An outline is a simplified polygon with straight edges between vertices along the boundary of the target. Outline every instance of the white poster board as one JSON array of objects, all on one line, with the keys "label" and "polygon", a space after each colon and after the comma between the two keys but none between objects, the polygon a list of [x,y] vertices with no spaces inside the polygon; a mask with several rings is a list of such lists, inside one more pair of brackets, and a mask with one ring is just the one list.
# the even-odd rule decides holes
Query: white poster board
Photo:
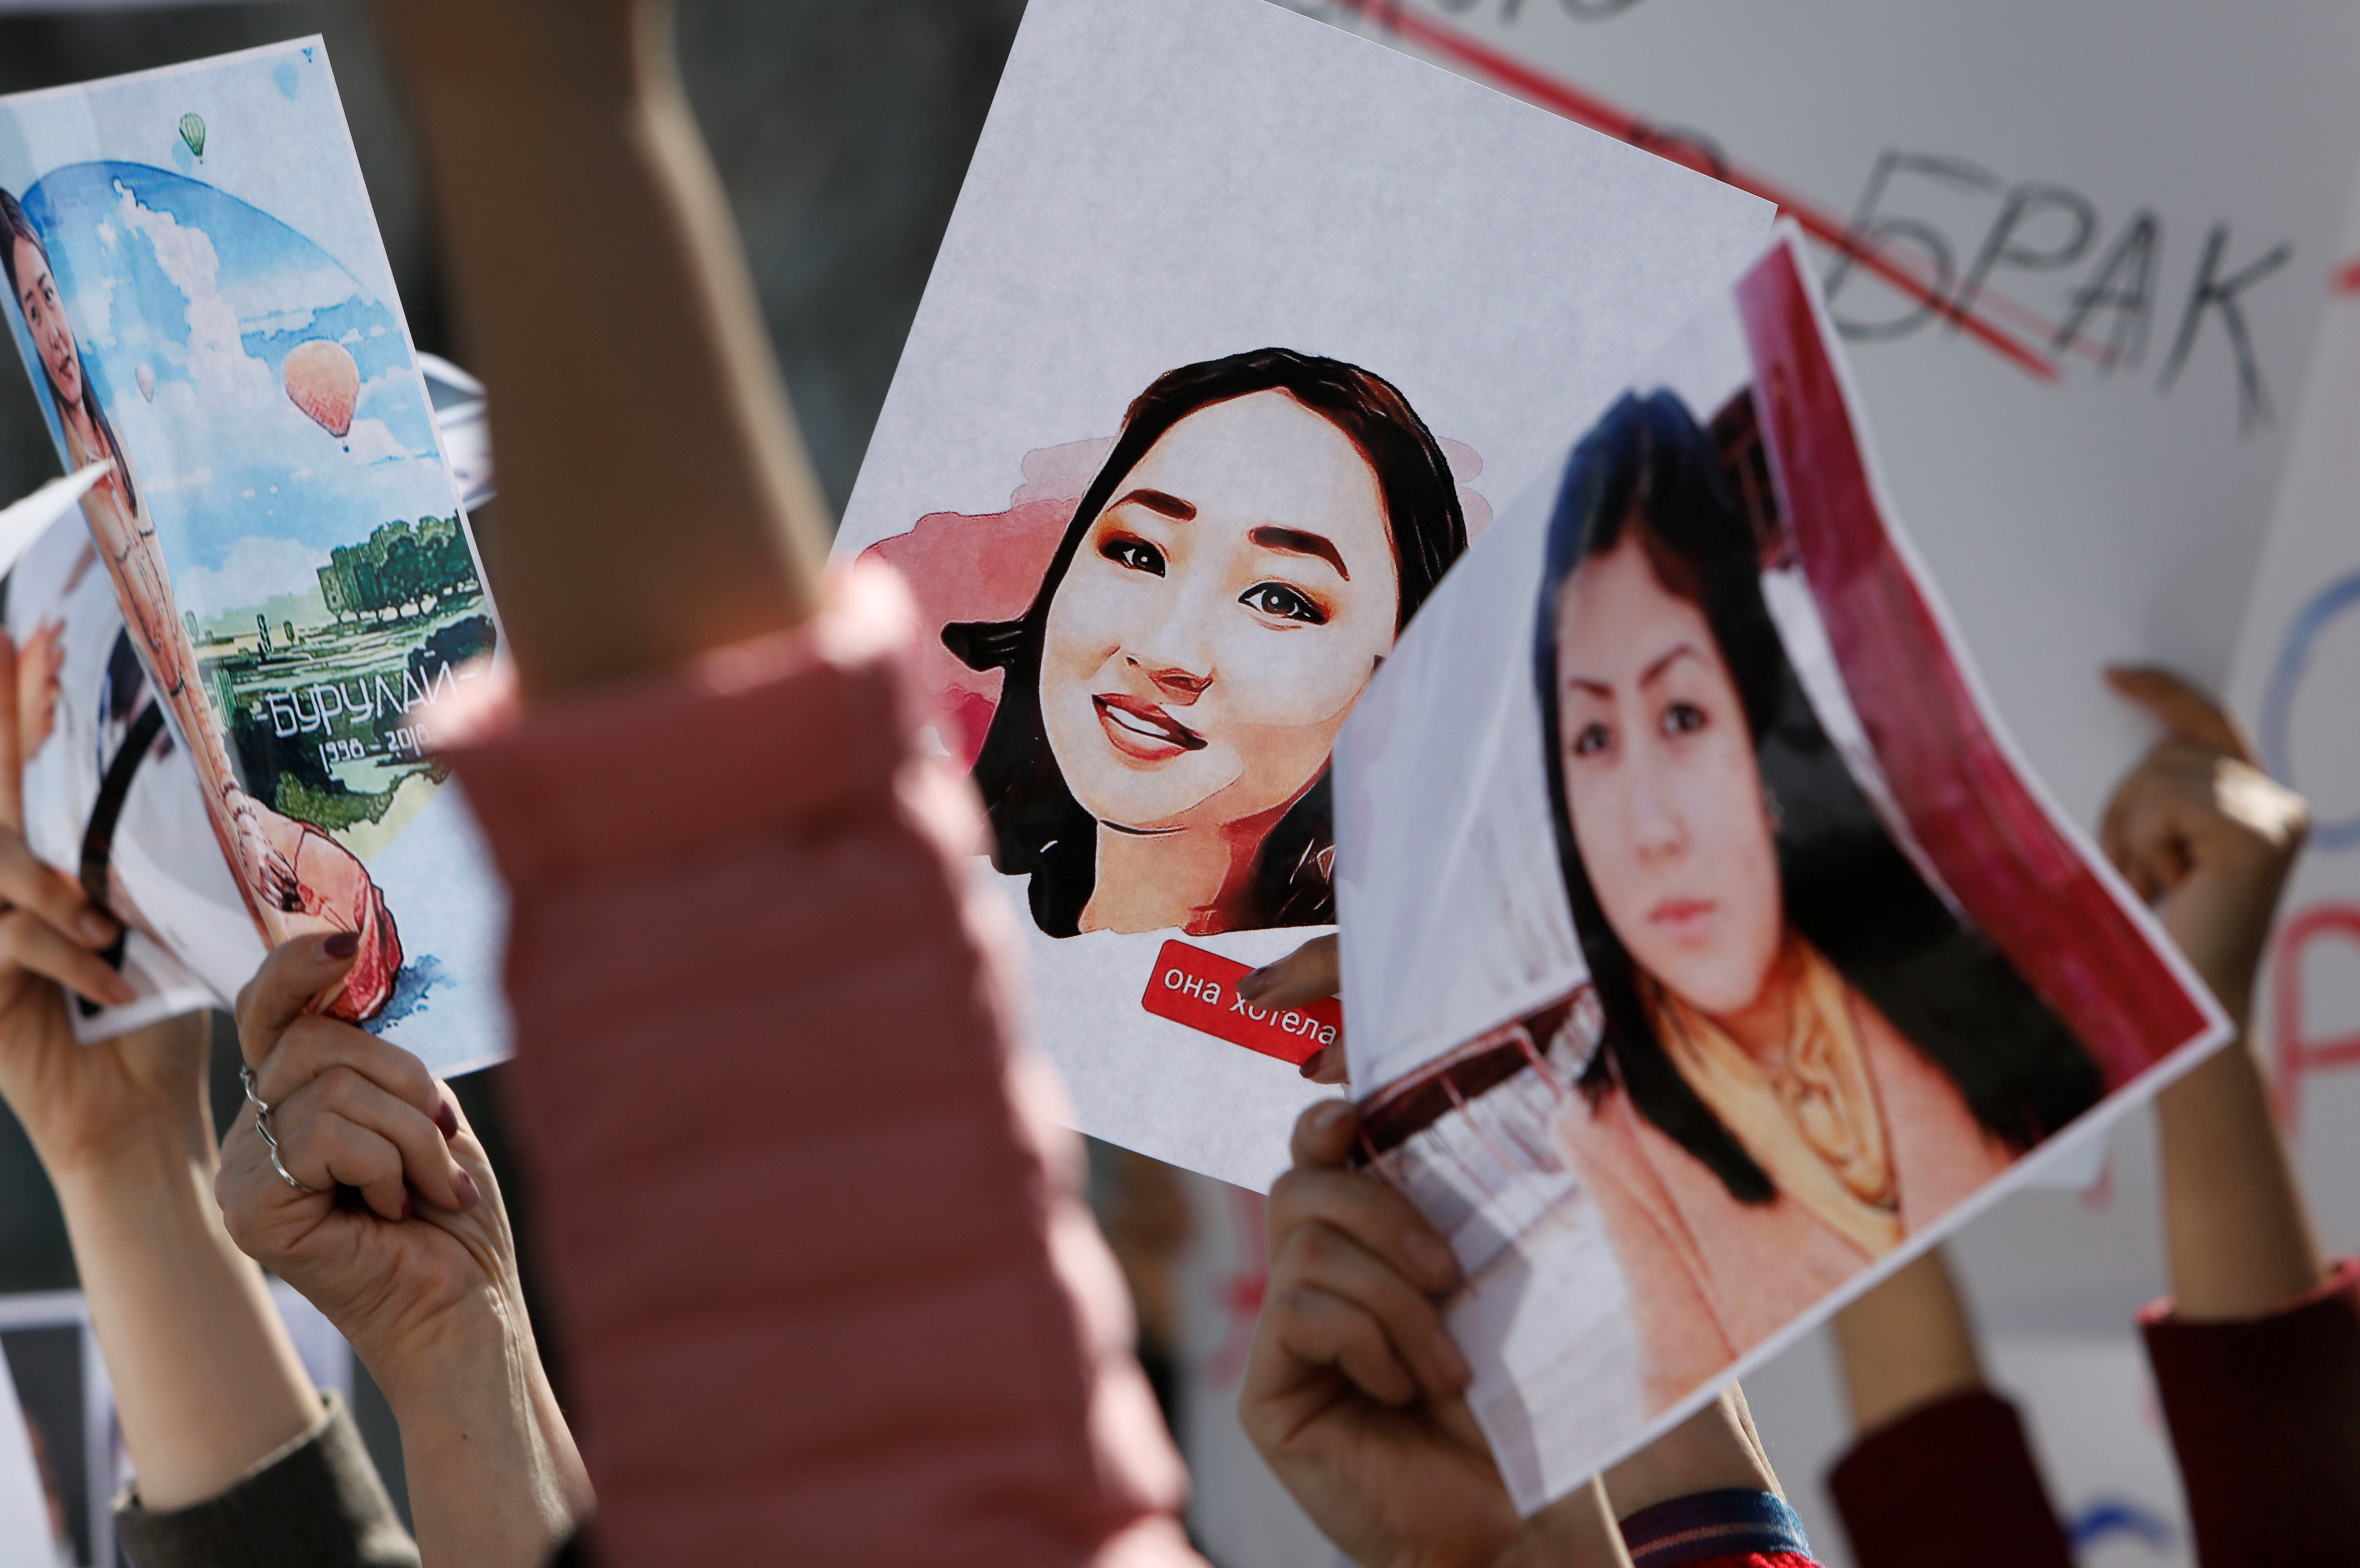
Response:
[{"label": "white poster board", "polygon": [[[1767,204],[1470,83],[1255,0],[1035,0],[1025,19],[837,539],[838,559],[871,551],[905,571],[933,627],[969,629],[927,655],[945,704],[944,749],[967,761],[991,747],[1008,688],[1000,633],[1050,601],[1058,551],[1095,570],[1109,549],[1167,589],[1192,581],[1167,528],[1214,539],[1213,519],[1242,515],[1207,498],[1204,522],[1140,514],[1153,548],[1099,541],[1085,552],[1064,538],[1135,400],[1175,372],[1284,349],[1347,402],[1393,405],[1351,441],[1392,443],[1386,463],[1360,452],[1381,487],[1420,468],[1421,507],[1386,506],[1392,554],[1356,557],[1340,519],[1336,572],[1298,551],[1265,584],[1251,574],[1207,604],[1245,608],[1294,649],[1309,649],[1448,561],[1457,544],[1411,561],[1440,511],[1459,511],[1467,535],[1540,473],[1557,433],[1596,408],[1636,356],[1761,243]],[[1047,839],[1079,860],[1081,892],[1045,873],[1004,876],[1029,952],[1035,1029],[1062,1069],[1082,1131],[1258,1190],[1284,1167],[1287,1127],[1315,1093],[1294,1067],[1333,1025],[1334,1012],[1249,1016],[1235,1005],[1234,979],[1313,935],[1326,902],[1327,856],[1311,834],[1284,861],[1272,846],[1295,828],[1353,691],[1331,678],[1342,663],[1205,660],[1175,610],[1105,663],[1136,690],[1075,696],[1076,729],[1134,784],[1177,757],[1226,769],[1214,784],[1146,806],[1098,845],[1162,851],[1172,821],[1227,835],[1232,872],[1185,918],[1092,908],[1093,833],[1130,806],[1086,810],[1080,828],[1044,829],[1022,849],[1048,863]],[[1218,460],[1221,471],[1287,485],[1309,466]],[[1066,762],[1028,754],[1009,766],[1066,789]],[[1279,439],[1284,420],[1223,432],[1190,419],[1218,442]],[[1382,625],[1352,645],[1360,681],[1391,640]],[[1056,721],[1055,681],[1020,683]],[[1000,823],[1026,816],[1039,793],[994,810]],[[1328,492],[1268,503],[1319,510]],[[1171,1017],[1192,1009],[1227,1038]],[[1297,600],[1329,596],[1315,626]]]},{"label": "white poster board", "polygon": [[[2162,661],[2218,690],[2227,678],[2264,521],[2312,354],[2360,141],[2360,105],[2344,67],[2360,54],[2360,10],[2273,0],[2234,8],[2175,0],[2142,8],[2135,24],[2107,7],[1819,0],[1739,6],[1703,0],[1284,0],[1295,7],[1770,193],[1805,226],[1876,429],[1885,469],[1999,708],[2070,814],[2089,824],[2148,736],[2145,722],[2102,688],[2096,670],[2106,660]],[[1845,267],[1829,242],[1854,227],[1872,258]]]},{"label": "white poster board", "polygon": [[[2257,998],[2256,1037],[2276,1078],[2281,1113],[2297,1146],[2304,1182],[2329,1245],[2342,1250],[2360,1241],[2360,1156],[2345,1130],[2360,1116],[2360,706],[2353,698],[2360,689],[2360,272],[2342,269],[2317,339],[2314,362],[2258,568],[2231,692],[2271,772],[2309,799],[2315,815],[2310,840],[2285,895]],[[2360,205],[2356,205],[2340,254],[2360,254]]]}]

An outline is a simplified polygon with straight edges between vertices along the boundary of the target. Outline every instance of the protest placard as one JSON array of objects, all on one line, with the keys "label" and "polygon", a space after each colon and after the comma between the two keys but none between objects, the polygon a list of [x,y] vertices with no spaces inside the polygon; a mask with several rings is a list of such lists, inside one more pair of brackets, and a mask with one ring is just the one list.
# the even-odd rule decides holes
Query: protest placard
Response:
[{"label": "protest placard", "polygon": [[[345,126],[324,47],[314,38],[211,60],[0,100],[0,255],[10,290],[9,323],[67,466],[107,466],[82,503],[93,550],[129,635],[116,641],[84,610],[74,634],[38,641],[62,606],[11,601],[10,611],[79,708],[58,729],[59,766],[107,780],[120,760],[127,779],[168,743],[197,781],[207,830],[259,942],[335,929],[356,933],[360,952],[330,1012],[387,1034],[445,1074],[497,1058],[507,1042],[495,971],[503,905],[465,811],[429,751],[441,707],[483,675],[499,635]],[[180,961],[224,996],[235,995],[257,950],[207,916],[176,927]],[[108,844],[91,842],[86,820],[72,870],[94,896],[109,889]],[[68,593],[86,580],[71,552],[42,561],[42,593]],[[112,669],[112,646],[128,648],[147,689]],[[172,916],[142,905],[155,936]]]},{"label": "protest placard", "polygon": [[1541,472],[1550,432],[1595,411],[1638,354],[1761,243],[1769,207],[1705,178],[1258,0],[1039,0],[1029,9],[838,537],[838,558],[870,553],[905,573],[928,620],[943,750],[973,771],[992,821],[995,864],[1028,946],[1035,1026],[1064,1075],[1081,1130],[1230,1180],[1263,1188],[1284,1164],[1287,1126],[1314,1093],[1294,1067],[1321,1020],[1257,1016],[1231,981],[1333,921],[1327,770],[1331,738],[1393,641],[1491,511]]},{"label": "protest placard", "polygon": [[2227,1024],[2146,911],[2029,776],[1985,702],[1938,598],[1885,503],[1841,362],[1792,229],[1628,378],[1629,389],[1467,556],[1365,696],[1338,747],[1338,890],[1351,1077],[1363,1109],[1362,1155],[1448,1235],[1464,1270],[1448,1318],[1476,1372],[1470,1398],[1520,1506],[1532,1510],[1683,1418],[1724,1382],[1904,1262],[2227,1036]]}]

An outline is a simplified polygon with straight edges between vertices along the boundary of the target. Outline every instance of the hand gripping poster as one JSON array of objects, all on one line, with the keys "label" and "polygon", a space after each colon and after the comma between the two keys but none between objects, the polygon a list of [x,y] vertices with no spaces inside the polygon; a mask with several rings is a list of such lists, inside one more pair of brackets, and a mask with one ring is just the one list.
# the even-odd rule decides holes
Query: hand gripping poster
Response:
[{"label": "hand gripping poster", "polygon": [[[192,777],[235,910],[261,944],[333,929],[357,933],[361,953],[330,1011],[392,1036],[445,1074],[496,1058],[506,1047],[494,973],[503,905],[464,806],[429,752],[440,707],[481,678],[497,641],[497,624],[377,231],[323,47],[316,38],[153,72],[0,99],[0,252],[12,329],[66,467],[105,467],[81,502],[89,547],[23,563],[54,602],[29,602],[29,579],[12,583],[9,620],[73,713],[46,736],[101,778],[170,752]],[[177,956],[222,998],[234,997],[259,948],[227,936],[216,914]],[[108,585],[126,635],[109,638],[84,588]],[[93,892],[121,887],[84,853],[67,860]],[[192,869],[179,881],[194,897],[208,879]],[[141,905],[156,936],[173,916]]]},{"label": "hand gripping poster", "polygon": [[1707,179],[1259,0],[1036,0],[1029,8],[837,540],[838,558],[869,553],[902,571],[927,619],[942,749],[971,769],[991,821],[990,861],[1028,944],[1034,1025],[1063,1073],[1082,1131],[1258,1190],[1284,1168],[1287,1127],[1317,1090],[1296,1069],[1337,1028],[1335,1005],[1276,1014],[1240,1003],[1233,982],[1334,923],[1329,749],[1360,692],[1503,496],[1538,477],[1551,438],[1605,397],[1630,364],[1764,242],[1771,208]]},{"label": "hand gripping poster", "polygon": [[2228,1037],[2221,1014],[2148,915],[2027,774],[1986,706],[1939,601],[1883,502],[1849,389],[1792,229],[1668,341],[1437,593],[1342,734],[1337,774],[1339,904],[1350,1076],[1363,1108],[1361,1155],[1449,1236],[1465,1272],[1448,1319],[1477,1373],[1469,1398],[1519,1504],[1529,1512],[1638,1446],[2055,1156]]}]

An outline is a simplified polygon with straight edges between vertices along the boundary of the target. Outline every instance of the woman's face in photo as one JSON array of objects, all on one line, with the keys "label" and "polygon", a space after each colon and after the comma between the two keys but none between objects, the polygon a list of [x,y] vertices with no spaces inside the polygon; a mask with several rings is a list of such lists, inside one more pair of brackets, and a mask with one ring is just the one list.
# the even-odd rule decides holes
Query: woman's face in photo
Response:
[{"label": "woman's face in photo", "polygon": [[1094,817],[1118,828],[1153,833],[1236,821],[1281,809],[1301,795],[1325,766],[1338,729],[1393,640],[1400,590],[1377,477],[1356,445],[1333,424],[1282,392],[1261,392],[1211,405],[1179,421],[1143,455],[1084,535],[1048,609],[1039,696],[1048,739],[1069,791]]},{"label": "woman's face in photo", "polygon": [[1581,564],[1560,598],[1557,630],[1563,772],[1575,843],[1606,918],[1636,963],[1684,1001],[1711,1015],[1734,1014],[1759,998],[1782,943],[1784,916],[1775,845],[1752,739],[1738,692],[1701,609],[1663,587],[1633,529],[1612,550]]},{"label": "woman's face in photo", "polygon": [[47,259],[35,243],[20,236],[14,239],[14,264],[19,305],[62,412],[80,402],[83,392],[82,371],[74,340]]}]

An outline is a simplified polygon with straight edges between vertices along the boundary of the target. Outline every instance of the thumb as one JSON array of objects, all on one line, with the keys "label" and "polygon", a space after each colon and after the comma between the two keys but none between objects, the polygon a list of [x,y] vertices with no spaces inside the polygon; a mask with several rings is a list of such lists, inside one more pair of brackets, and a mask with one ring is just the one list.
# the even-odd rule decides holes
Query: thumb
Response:
[{"label": "thumb", "polygon": [[317,1010],[341,982],[358,955],[358,933],[339,930],[319,937],[300,938],[275,948],[238,995],[235,1014],[242,1056],[248,1067],[260,1067],[287,1029],[298,1019]]},{"label": "thumb", "polygon": [[2172,672],[2158,666],[2116,665],[2106,668],[2105,677],[2114,691],[2148,710],[2175,737],[2249,763],[2256,762],[2256,749],[2237,721],[2210,696]]}]

